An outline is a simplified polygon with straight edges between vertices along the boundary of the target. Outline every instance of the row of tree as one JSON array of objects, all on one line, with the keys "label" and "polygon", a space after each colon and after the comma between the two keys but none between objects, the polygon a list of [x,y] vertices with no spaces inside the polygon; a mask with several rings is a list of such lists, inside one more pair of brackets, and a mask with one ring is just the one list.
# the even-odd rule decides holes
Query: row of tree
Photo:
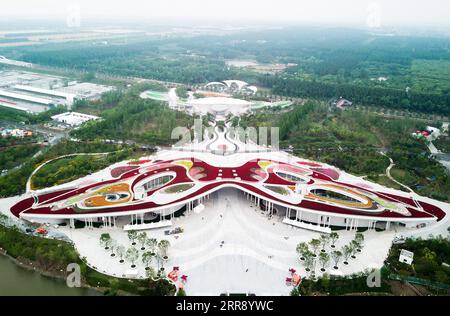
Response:
[{"label": "row of tree", "polygon": [[[361,233],[356,233],[354,239],[348,244],[344,246],[339,250],[335,250],[336,246],[335,245],[340,236],[335,232],[333,232],[329,235],[321,235],[319,239],[312,239],[309,243],[303,242],[298,244],[296,250],[300,259],[305,264],[305,270],[310,273],[314,278],[317,259],[320,264],[322,272],[325,272],[330,260],[332,260],[334,264],[333,268],[338,270],[338,265],[341,259],[344,258],[344,264],[348,265],[348,261],[351,257],[355,258],[356,253],[361,251],[364,241],[364,235]],[[327,253],[327,245],[332,249],[331,253]]]},{"label": "row of tree", "polygon": [[[168,250],[170,246],[170,242],[167,240],[158,240],[154,238],[149,238],[145,232],[138,233],[135,231],[128,231],[128,237],[131,243],[131,247],[127,248],[124,246],[117,243],[117,241],[112,238],[109,233],[102,233],[99,241],[101,246],[103,246],[105,250],[110,252],[112,257],[118,257],[120,263],[124,263],[126,259],[131,264],[131,268],[135,268],[140,257],[145,266],[147,277],[154,279],[157,275],[163,277],[164,263],[168,258]],[[155,259],[158,267],[157,274],[151,265]],[[144,252],[141,255],[139,251],[135,246],[138,244],[140,245],[140,250]]]},{"label": "row of tree", "polygon": [[450,94],[423,93],[389,88],[373,87],[351,84],[343,84],[314,81],[276,77],[270,77],[265,84],[272,88],[274,94],[284,95],[291,97],[329,99],[343,97],[360,104],[374,106],[380,106],[397,109],[406,109],[412,111],[434,113],[450,116]]}]

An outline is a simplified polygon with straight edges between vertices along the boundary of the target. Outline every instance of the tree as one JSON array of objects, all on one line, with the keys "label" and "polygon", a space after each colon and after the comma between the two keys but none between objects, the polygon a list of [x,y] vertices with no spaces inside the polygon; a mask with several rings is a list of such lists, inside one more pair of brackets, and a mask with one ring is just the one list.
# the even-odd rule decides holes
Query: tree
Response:
[{"label": "tree", "polygon": [[113,257],[117,254],[114,253],[114,249],[115,250],[117,246],[117,242],[115,240],[111,240],[111,242],[109,248],[109,249],[111,253],[111,257]]},{"label": "tree", "polygon": [[157,248],[158,243],[157,239],[153,238],[150,238],[146,240],[146,244],[150,249],[153,252],[155,252],[156,246]]},{"label": "tree", "polygon": [[7,226],[7,223],[9,219],[9,217],[4,214],[0,214],[0,225],[5,226]]},{"label": "tree", "polygon": [[321,265],[322,268],[321,269],[322,272],[326,270],[325,269],[328,264],[330,260],[330,257],[328,253],[322,252],[319,256],[319,261]]},{"label": "tree", "polygon": [[147,269],[151,263],[153,259],[154,255],[154,253],[150,252],[145,252],[142,256],[142,262],[145,264],[146,268]]},{"label": "tree", "polygon": [[331,243],[331,247],[334,248],[335,248],[335,244],[339,238],[339,234],[335,232],[332,232],[329,236]]},{"label": "tree", "polygon": [[338,269],[338,264],[343,255],[341,251],[337,250],[331,253],[331,257],[334,263],[334,269]]},{"label": "tree", "polygon": [[120,262],[121,263],[125,262],[124,261],[123,258],[125,254],[125,247],[121,245],[120,245],[116,247],[116,251],[118,258],[119,256]]},{"label": "tree", "polygon": [[167,256],[167,253],[168,249],[170,246],[170,242],[167,240],[162,240],[158,243],[158,247],[160,251],[161,255],[161,256],[164,260]]},{"label": "tree", "polygon": [[358,246],[359,246],[357,241],[356,240],[352,240],[350,244],[351,244],[352,253],[351,256],[352,258],[356,258],[356,255],[355,257],[357,250],[358,252]]},{"label": "tree", "polygon": [[348,265],[348,260],[352,254],[353,252],[353,248],[352,244],[347,244],[349,245],[345,245],[342,249],[343,256],[345,261],[344,260],[344,264]]},{"label": "tree", "polygon": [[325,249],[330,239],[329,238],[327,235],[321,235],[319,241],[320,239],[320,243],[322,247],[322,252],[325,252]]},{"label": "tree", "polygon": [[304,255],[305,257],[305,270],[308,272],[314,270],[316,260],[314,256],[313,252],[312,252],[308,250]]},{"label": "tree", "polygon": [[297,245],[296,250],[301,260],[305,260],[305,253],[310,250],[309,249],[308,244],[306,242],[302,242]]},{"label": "tree", "polygon": [[322,242],[318,239],[312,239],[309,243],[310,246],[312,247],[314,256],[315,258],[317,255],[317,253],[321,243]]},{"label": "tree", "polygon": [[363,246],[364,241],[364,237],[363,233],[357,232],[355,235],[354,242],[355,240],[355,245],[357,245],[358,252],[359,250],[360,252]]},{"label": "tree", "polygon": [[131,242],[132,242],[132,245],[135,245],[136,243],[137,235],[138,235],[136,231],[132,230],[130,231],[128,231],[128,237]]},{"label": "tree", "polygon": [[110,248],[109,247],[112,241],[111,237],[109,233],[102,233],[100,237],[100,243],[106,250]]},{"label": "tree", "polygon": [[299,288],[299,286],[297,286],[293,288],[290,293],[290,296],[300,296],[301,294]]},{"label": "tree", "polygon": [[135,266],[135,264],[139,257],[139,253],[136,249],[132,247],[133,248],[129,248],[126,253],[126,259],[131,263],[131,267],[134,268]]},{"label": "tree", "polygon": [[155,271],[153,267],[148,267],[148,269],[146,269],[145,273],[147,278],[152,280],[152,281],[156,278],[157,274]]},{"label": "tree", "polygon": [[155,256],[158,268],[158,275],[160,275],[160,277],[163,269],[164,271],[164,261],[160,253],[156,253],[158,254],[155,254]]},{"label": "tree", "polygon": [[141,247],[141,250],[145,250],[145,245],[146,243],[148,238],[146,233],[144,232],[137,234],[137,240],[139,243]]}]

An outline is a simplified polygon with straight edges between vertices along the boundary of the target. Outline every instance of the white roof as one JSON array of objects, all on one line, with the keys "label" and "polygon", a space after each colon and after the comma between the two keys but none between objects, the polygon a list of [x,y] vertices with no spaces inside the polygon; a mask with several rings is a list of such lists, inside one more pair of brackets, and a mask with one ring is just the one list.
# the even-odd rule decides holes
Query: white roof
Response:
[{"label": "white roof", "polygon": [[252,103],[245,100],[223,97],[206,97],[208,98],[203,98],[190,100],[189,99],[188,104],[202,105],[214,105],[218,104],[223,105],[249,105]]},{"label": "white roof", "polygon": [[230,88],[233,83],[237,85],[239,89],[241,89],[246,86],[248,85],[248,83],[240,80],[224,80],[226,81],[222,81]]},{"label": "white roof", "polygon": [[28,91],[33,92],[50,95],[61,97],[67,99],[72,99],[76,97],[76,95],[74,94],[67,93],[48,89],[44,89],[30,86],[19,85],[15,85],[14,88],[20,90]]},{"label": "white roof", "polygon": [[80,125],[86,121],[99,119],[99,117],[91,115],[75,112],[66,112],[61,114],[55,115],[51,117],[53,120],[60,121],[66,123],[70,125]]},{"label": "white roof", "polygon": [[208,112],[230,112],[235,114],[245,112],[253,104],[245,100],[223,97],[208,97],[206,98],[195,99],[187,101],[187,105],[192,107],[195,112],[207,113]]},{"label": "white roof", "polygon": [[206,84],[206,88],[208,86],[215,85],[219,85],[226,86],[226,84],[222,82],[208,82],[210,83]]},{"label": "white roof", "polygon": [[7,97],[31,102],[36,103],[47,105],[54,104],[55,102],[51,100],[43,98],[30,96],[28,95],[20,94],[3,90],[0,90],[0,95]]},{"label": "white roof", "polygon": [[257,92],[258,88],[255,86],[247,86],[246,88],[253,91],[255,94]]}]

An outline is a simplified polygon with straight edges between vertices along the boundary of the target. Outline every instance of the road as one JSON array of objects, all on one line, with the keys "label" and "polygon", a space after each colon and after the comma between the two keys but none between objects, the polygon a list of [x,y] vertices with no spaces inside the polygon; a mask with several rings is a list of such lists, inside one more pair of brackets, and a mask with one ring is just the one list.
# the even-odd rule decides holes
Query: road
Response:
[{"label": "road", "polygon": [[435,157],[437,158],[435,159],[450,171],[450,154],[446,153],[443,153],[435,147],[435,145],[431,142],[433,141],[428,141],[430,142],[427,142],[428,149],[429,149],[431,154]]}]

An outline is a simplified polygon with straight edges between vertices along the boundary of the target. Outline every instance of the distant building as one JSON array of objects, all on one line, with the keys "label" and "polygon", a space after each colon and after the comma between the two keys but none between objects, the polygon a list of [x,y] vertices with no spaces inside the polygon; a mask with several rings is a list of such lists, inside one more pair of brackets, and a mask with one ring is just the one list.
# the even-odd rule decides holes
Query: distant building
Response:
[{"label": "distant building", "polygon": [[34,67],[33,66],[31,63],[19,61],[12,60],[7,58],[3,56],[0,56],[0,63],[3,64],[11,65],[16,66],[30,68]]},{"label": "distant building", "polygon": [[1,137],[21,137],[21,138],[25,137],[29,137],[33,136],[33,133],[30,131],[19,129],[0,129],[0,133]]},{"label": "distant building", "polygon": [[72,126],[79,126],[88,121],[101,119],[99,117],[91,115],[75,112],[66,112],[61,114],[60,114],[50,117],[54,120],[58,122],[66,124]]},{"label": "distant building", "polygon": [[339,100],[335,102],[336,107],[341,108],[341,109],[347,107],[352,106],[353,103],[350,101],[346,99],[342,98],[339,99]]},{"label": "distant building", "polygon": [[424,131],[417,130],[415,133],[412,133],[412,136],[418,139],[421,138],[425,138],[429,140],[433,140],[437,138],[441,135],[441,131],[437,128],[429,126],[428,125]]},{"label": "distant building", "polygon": [[75,99],[76,99],[77,95],[49,89],[37,88],[37,87],[21,85],[16,85],[15,84],[14,89],[23,91],[54,98],[58,98],[61,99],[59,103],[66,105],[70,108],[73,104]]},{"label": "distant building", "polygon": [[373,81],[384,82],[388,80],[388,78],[386,77],[381,76],[377,78],[372,78],[371,80]]},{"label": "distant building", "polygon": [[237,93],[235,92],[252,95],[256,94],[257,90],[258,90],[257,87],[249,85],[248,83],[243,81],[237,80],[224,80],[226,81],[218,82],[211,82],[205,85],[205,88],[214,90],[215,91],[225,92],[230,93]]},{"label": "distant building", "polygon": [[435,138],[439,137],[441,133],[440,129],[430,126],[427,126],[426,128],[426,132],[427,130],[431,135],[432,133],[434,138]]},{"label": "distant building", "polygon": [[105,93],[114,90],[114,87],[85,82],[81,83],[74,81],[67,82],[67,78],[40,74],[22,71],[0,71],[0,105],[3,106],[33,113],[39,113],[48,110],[57,105],[61,105],[66,106],[69,111],[76,100],[97,100]]}]

